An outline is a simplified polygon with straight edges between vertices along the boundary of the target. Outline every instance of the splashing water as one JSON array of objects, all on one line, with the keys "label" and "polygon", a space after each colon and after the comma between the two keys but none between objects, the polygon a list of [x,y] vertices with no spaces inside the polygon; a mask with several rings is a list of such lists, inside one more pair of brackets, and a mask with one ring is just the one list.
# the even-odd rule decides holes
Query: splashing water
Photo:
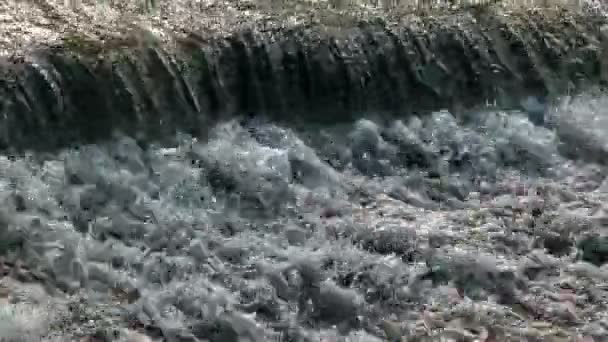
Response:
[{"label": "splashing water", "polygon": [[[138,322],[151,335],[163,336],[167,341],[187,340],[187,336],[210,341],[313,341],[342,336],[349,341],[380,341],[388,331],[380,324],[389,320],[403,322],[402,335],[419,319],[422,308],[439,307],[445,320],[468,308],[465,302],[454,306],[445,288],[454,287],[477,305],[478,314],[493,304],[497,309],[484,315],[497,325],[506,309],[523,301],[541,288],[561,283],[560,272],[571,272],[576,262],[572,247],[577,238],[600,228],[608,139],[603,133],[608,127],[607,98],[590,95],[568,100],[547,112],[544,127],[524,112],[483,111],[457,117],[446,111],[388,122],[362,119],[354,123],[320,127],[286,128],[261,119],[235,120],[219,124],[206,142],[182,134],[173,146],[143,145],[124,135],[110,142],[64,150],[56,153],[0,157],[0,233],[7,260],[18,260],[48,274],[47,285],[91,303],[106,303],[113,308],[104,318]],[[601,319],[602,311],[589,309],[582,313],[580,329],[592,329]],[[116,293],[128,293],[127,301],[118,301]],[[603,305],[588,299],[587,308]],[[600,281],[587,273],[587,282]],[[575,271],[575,281],[583,281]]]}]

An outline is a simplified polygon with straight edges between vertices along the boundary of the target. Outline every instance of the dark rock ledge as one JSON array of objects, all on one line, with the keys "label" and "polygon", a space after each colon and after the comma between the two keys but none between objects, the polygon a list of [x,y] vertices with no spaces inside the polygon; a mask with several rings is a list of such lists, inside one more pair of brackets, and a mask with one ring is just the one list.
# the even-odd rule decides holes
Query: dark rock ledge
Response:
[{"label": "dark rock ledge", "polygon": [[[516,107],[526,95],[550,98],[599,82],[601,61],[600,30],[606,19],[584,12],[552,9],[505,12],[502,8],[488,8],[428,14],[381,14],[355,15],[344,12],[321,16],[316,12],[301,15],[304,20],[291,24],[280,15],[266,15],[263,20],[246,19],[219,33],[190,28],[161,39],[142,28],[130,28],[118,34],[99,33],[96,27],[67,30],[54,42],[36,41],[15,51],[0,61],[0,149],[46,149],[109,138],[114,131],[138,135],[145,140],[168,136],[178,129],[202,136],[211,122],[231,115],[261,113],[280,120],[345,120],[367,112],[402,115],[446,108],[454,111],[489,103],[508,108]],[[339,25],[330,19],[340,17]]]}]

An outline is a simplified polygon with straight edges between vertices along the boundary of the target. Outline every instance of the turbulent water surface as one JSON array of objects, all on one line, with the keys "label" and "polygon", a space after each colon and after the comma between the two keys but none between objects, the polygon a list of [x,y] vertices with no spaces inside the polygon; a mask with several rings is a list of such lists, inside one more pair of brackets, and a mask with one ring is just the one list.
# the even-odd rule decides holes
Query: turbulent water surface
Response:
[{"label": "turbulent water surface", "polygon": [[[608,281],[606,250],[576,248],[577,242],[600,243],[590,238],[606,228],[606,159],[607,99],[588,95],[538,113],[532,100],[526,107],[531,113],[482,110],[456,116],[446,111],[387,120],[373,115],[348,124],[285,127],[257,116],[220,122],[205,141],[177,133],[174,144],[159,146],[117,134],[113,141],[71,148],[56,152],[0,156],[0,239],[5,256],[0,266],[23,283],[40,282],[53,298],[51,314],[35,314],[48,325],[35,324],[28,334],[67,341],[63,334],[96,336],[97,340],[118,340],[126,327],[166,341],[370,341],[448,337],[469,341],[544,340],[550,336],[606,337]],[[15,291],[28,292],[29,301],[37,303],[28,286],[19,285]],[[23,336],[22,325],[12,333]]]}]

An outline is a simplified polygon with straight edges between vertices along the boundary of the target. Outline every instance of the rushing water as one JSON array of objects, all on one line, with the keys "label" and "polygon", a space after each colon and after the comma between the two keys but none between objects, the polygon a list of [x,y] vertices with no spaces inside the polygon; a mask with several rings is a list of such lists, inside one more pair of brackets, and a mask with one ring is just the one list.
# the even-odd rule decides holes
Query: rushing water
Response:
[{"label": "rushing water", "polygon": [[[280,127],[259,117],[219,123],[205,142],[186,135],[178,135],[173,146],[146,145],[124,135],[104,144],[81,146],[59,152],[0,157],[1,239],[14,256],[51,274],[50,285],[68,293],[86,293],[89,301],[112,302],[108,289],[117,287],[132,297],[129,303],[116,304],[116,314],[143,323],[170,341],[186,340],[188,334],[211,341],[318,341],[328,336],[349,335],[352,342],[382,340],[382,320],[414,321],[424,305],[447,303],[444,284],[454,284],[476,301],[497,300],[500,305],[509,306],[516,297],[529,290],[530,280],[517,271],[537,233],[527,233],[507,241],[496,240],[472,241],[475,234],[499,235],[508,228],[509,219],[495,218],[473,231],[470,213],[491,203],[511,201],[523,191],[562,186],[571,192],[603,193],[600,187],[607,172],[593,163],[606,148],[608,141],[601,132],[606,129],[607,99],[588,97],[546,111],[546,120],[520,112],[479,111],[458,118],[444,111],[423,117],[406,117],[388,122],[372,117],[348,124],[318,127]],[[451,262],[444,281],[427,282],[431,265],[437,258]]]}]

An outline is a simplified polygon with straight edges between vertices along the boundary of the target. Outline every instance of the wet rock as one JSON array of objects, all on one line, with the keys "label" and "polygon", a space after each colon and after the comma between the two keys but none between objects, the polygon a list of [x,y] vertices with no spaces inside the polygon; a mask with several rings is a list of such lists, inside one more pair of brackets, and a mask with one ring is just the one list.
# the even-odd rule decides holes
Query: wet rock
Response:
[{"label": "wet rock", "polygon": [[552,233],[547,233],[542,235],[536,243],[546,249],[548,253],[553,255],[557,257],[561,257],[569,254],[572,249],[574,245],[574,241],[570,237],[556,234]]},{"label": "wet rock", "polygon": [[608,262],[608,237],[594,236],[590,236],[585,238],[576,245],[579,250],[579,255],[581,259],[588,262],[594,264],[592,265],[600,266]]},{"label": "wet rock", "polygon": [[18,231],[13,229],[6,220],[2,217],[3,213],[0,212],[0,255],[5,255],[13,251],[19,250],[25,242],[25,235]]},{"label": "wet rock", "polygon": [[111,237],[121,240],[139,240],[143,239],[150,228],[145,224],[132,219],[126,215],[122,214],[117,214],[109,218],[101,218],[94,221],[92,227],[92,233],[102,239],[105,239]]},{"label": "wet rock", "polygon": [[409,261],[414,255],[416,247],[416,235],[415,231],[407,227],[387,227],[381,230],[360,232],[355,236],[354,241],[360,243],[361,247],[369,251],[385,255],[391,254],[395,254]]},{"label": "wet rock", "polygon": [[83,189],[80,193],[79,199],[80,205],[80,209],[84,211],[90,211],[94,213],[99,212],[101,208],[107,204],[110,200],[110,194],[102,190],[97,188],[94,184]]},{"label": "wet rock", "polygon": [[448,257],[437,254],[426,261],[429,266],[429,270],[421,276],[420,280],[431,280],[435,285],[443,284],[453,281],[456,286],[466,295],[472,298],[485,297],[489,294],[494,294],[498,296],[500,301],[506,303],[510,303],[514,302],[516,297],[515,290],[524,286],[513,271],[499,270],[494,261],[486,257],[478,259],[471,255],[456,255]]},{"label": "wet rock", "polygon": [[333,282],[327,281],[320,284],[320,288],[318,296],[313,297],[313,301],[314,307],[313,316],[320,321],[326,323],[339,325],[349,330],[356,327],[359,323],[357,317],[361,309],[361,300],[355,291],[341,288],[336,285]]},{"label": "wet rock", "polygon": [[220,248],[215,250],[216,255],[225,260],[231,263],[236,264],[242,264],[247,257],[248,252],[241,247],[237,246],[223,246]]},{"label": "wet rock", "polygon": [[547,108],[546,104],[542,103],[538,98],[534,97],[528,97],[522,101],[521,104],[524,109],[528,115],[529,120],[534,124],[539,126],[545,124],[545,112]]}]

